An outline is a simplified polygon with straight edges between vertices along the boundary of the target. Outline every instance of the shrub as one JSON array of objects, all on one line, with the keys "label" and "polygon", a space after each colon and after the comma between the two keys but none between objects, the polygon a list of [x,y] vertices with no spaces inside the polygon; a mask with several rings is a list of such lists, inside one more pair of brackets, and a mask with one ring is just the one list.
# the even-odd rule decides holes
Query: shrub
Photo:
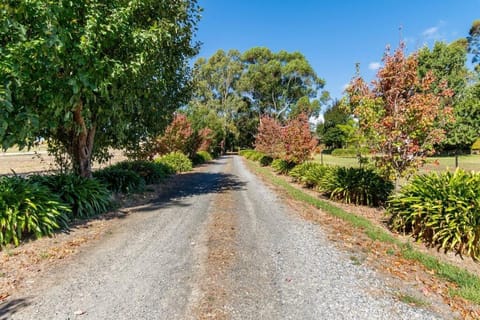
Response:
[{"label": "shrub", "polygon": [[159,163],[163,164],[171,169],[174,173],[185,172],[192,170],[192,162],[187,156],[182,153],[178,152],[172,152],[168,154],[156,159],[155,161]]},{"label": "shrub", "polygon": [[202,164],[207,162],[213,160],[213,157],[206,151],[198,151],[195,156],[192,160],[193,164]]},{"label": "shrub", "polygon": [[129,193],[134,192],[140,192],[144,190],[145,184],[145,180],[136,172],[128,169],[124,169],[116,166],[111,166],[94,172],[93,176],[100,181],[105,184],[110,191],[117,192]]},{"label": "shrub", "polygon": [[110,167],[114,167],[134,171],[144,179],[146,184],[153,184],[161,182],[167,176],[172,173],[170,168],[161,163],[151,161],[137,160],[135,161],[126,161],[120,162]]},{"label": "shrub", "polygon": [[391,182],[381,177],[378,173],[371,169],[358,168],[337,167],[333,169],[321,179],[319,188],[333,200],[360,205],[378,206],[386,202],[394,187]]},{"label": "shrub", "polygon": [[394,230],[408,233],[432,246],[436,246],[446,251],[454,250],[459,254],[465,253],[476,259],[480,258],[480,173],[468,173],[458,168],[455,172],[433,173],[415,176],[412,181],[403,187],[398,194],[389,199],[387,212],[391,214],[391,226]]},{"label": "shrub", "polygon": [[271,166],[275,172],[279,173],[280,174],[288,174],[288,172],[296,165],[293,163],[289,162],[285,160],[280,159],[276,159],[272,161]]},{"label": "shrub", "polygon": [[259,162],[261,166],[268,166],[273,162],[273,158],[269,156],[265,155],[264,155],[260,158]]},{"label": "shrub", "polygon": [[260,161],[262,157],[266,156],[265,155],[264,153],[256,150],[241,150],[239,154],[250,160],[255,161]]},{"label": "shrub", "polygon": [[0,245],[11,243],[18,245],[19,241],[27,235],[32,234],[39,237],[52,234],[55,229],[66,226],[70,209],[66,204],[62,203],[60,199],[47,188],[31,181],[16,177],[4,177],[0,179]]},{"label": "shrub", "polygon": [[96,179],[91,179],[71,174],[58,174],[60,175],[38,176],[34,176],[29,179],[33,180],[49,188],[54,193],[58,195],[65,203],[69,204],[72,209],[73,217],[80,218],[86,218],[100,214],[108,211],[111,204],[109,191],[105,185]]},{"label": "shrub", "polygon": [[306,162],[296,166],[288,174],[296,181],[301,183],[310,188],[315,187],[319,188],[321,184],[321,180],[324,179],[329,170],[331,171],[333,168],[314,162]]}]

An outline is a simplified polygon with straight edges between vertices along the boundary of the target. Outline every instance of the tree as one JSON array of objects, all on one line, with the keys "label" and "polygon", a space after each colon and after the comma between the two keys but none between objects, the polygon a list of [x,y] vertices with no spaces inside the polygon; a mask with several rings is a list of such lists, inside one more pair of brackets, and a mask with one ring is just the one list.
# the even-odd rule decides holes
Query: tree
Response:
[{"label": "tree", "polygon": [[197,107],[200,104],[215,111],[222,124],[221,139],[220,143],[222,150],[222,154],[226,150],[228,142],[233,143],[226,140],[232,132],[234,137],[239,133],[235,125],[235,118],[238,112],[243,106],[244,102],[237,89],[237,83],[243,71],[243,65],[240,59],[240,53],[236,50],[231,50],[226,52],[219,50],[207,60],[203,58],[198,59],[195,64],[194,75],[194,79],[196,86],[194,97],[190,104]]},{"label": "tree", "polygon": [[469,53],[473,54],[473,58],[472,62],[477,64],[477,71],[480,71],[478,68],[480,60],[480,20],[475,20],[472,24],[472,25],[469,31],[469,36],[467,37]]},{"label": "tree", "polygon": [[257,111],[259,115],[267,114],[282,119],[286,118],[290,113],[297,115],[303,112],[308,112],[308,116],[318,116],[320,105],[329,97],[327,92],[318,93],[324,87],[325,81],[319,78],[305,57],[299,52],[290,53],[285,51],[274,53],[267,48],[261,47],[256,47],[246,51],[242,55],[242,60],[245,64],[245,71],[242,75],[239,85],[244,94],[251,100],[251,104]]},{"label": "tree", "polygon": [[434,145],[440,143],[445,137],[443,126],[453,120],[451,107],[443,105],[442,97],[451,97],[454,93],[443,83],[439,84],[438,94],[433,92],[435,80],[432,73],[428,73],[421,79],[418,74],[418,62],[416,54],[405,56],[403,43],[392,54],[387,50],[383,58],[384,67],[379,70],[376,78],[369,87],[358,74],[347,89],[348,100],[359,120],[360,128],[365,135],[373,151],[377,153],[376,163],[386,176],[395,181],[416,169],[423,164],[424,157],[434,152]]},{"label": "tree", "polygon": [[317,140],[312,136],[307,115],[303,113],[294,118],[288,119],[283,126],[277,119],[267,115],[262,116],[256,138],[255,145],[257,150],[266,154],[274,158],[278,158],[288,162],[298,164],[303,162],[310,158],[312,153],[317,145]]},{"label": "tree", "polygon": [[344,147],[347,141],[347,137],[344,130],[337,125],[346,125],[351,117],[352,119],[351,113],[339,100],[335,100],[329,108],[325,112],[323,116],[324,119],[323,122],[318,124],[316,131],[320,141],[328,148],[340,148]]},{"label": "tree", "polygon": [[18,143],[19,147],[31,146],[40,135],[66,151],[72,159],[74,172],[83,176],[91,176],[91,162],[94,157],[104,154],[108,147],[136,148],[140,143],[158,135],[170,121],[173,111],[189,100],[190,86],[188,59],[196,54],[198,49],[192,40],[199,17],[199,9],[194,0],[167,1],[163,0],[130,1],[110,0],[82,1],[5,0],[0,6],[0,67],[1,83],[0,137],[3,149]]}]

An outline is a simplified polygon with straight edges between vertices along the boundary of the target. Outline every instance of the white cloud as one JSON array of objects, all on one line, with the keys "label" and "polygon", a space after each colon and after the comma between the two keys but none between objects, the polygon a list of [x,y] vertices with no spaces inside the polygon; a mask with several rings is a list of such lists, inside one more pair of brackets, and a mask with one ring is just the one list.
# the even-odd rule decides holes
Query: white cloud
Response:
[{"label": "white cloud", "polygon": [[369,63],[368,67],[369,69],[374,71],[379,69],[381,66],[382,65],[378,62],[372,62],[370,63]]},{"label": "white cloud", "polygon": [[422,32],[422,35],[427,38],[429,38],[429,39],[438,37],[438,35],[439,27],[430,27]]},{"label": "white cloud", "polygon": [[345,83],[342,87],[342,91],[344,91],[349,87],[350,83]]}]

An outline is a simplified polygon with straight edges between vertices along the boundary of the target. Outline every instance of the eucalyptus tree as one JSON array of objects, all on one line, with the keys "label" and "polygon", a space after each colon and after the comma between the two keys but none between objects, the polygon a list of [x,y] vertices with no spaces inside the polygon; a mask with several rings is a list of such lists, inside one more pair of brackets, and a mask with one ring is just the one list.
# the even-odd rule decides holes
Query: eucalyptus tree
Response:
[{"label": "eucalyptus tree", "polygon": [[296,52],[279,51],[275,53],[264,47],[256,47],[248,50],[242,54],[242,60],[245,64],[245,70],[241,77],[239,86],[245,96],[251,99],[251,104],[259,114],[266,114],[281,119],[287,118],[291,113],[296,114],[307,111],[309,116],[316,116],[320,111],[320,102],[324,102],[328,97],[328,93],[319,91],[325,86],[325,81],[319,78],[303,54]]},{"label": "eucalyptus tree", "polygon": [[76,173],[83,176],[91,176],[91,160],[104,153],[108,147],[135,148],[142,141],[161,132],[170,119],[173,111],[188,100],[191,87],[187,60],[197,53],[198,47],[193,41],[200,10],[195,0],[144,0],[140,1],[112,0],[60,0],[56,1],[34,0],[4,0],[0,6],[0,137],[3,149],[17,144],[21,147],[31,146],[39,136],[44,137],[52,144],[66,151],[70,156]]}]

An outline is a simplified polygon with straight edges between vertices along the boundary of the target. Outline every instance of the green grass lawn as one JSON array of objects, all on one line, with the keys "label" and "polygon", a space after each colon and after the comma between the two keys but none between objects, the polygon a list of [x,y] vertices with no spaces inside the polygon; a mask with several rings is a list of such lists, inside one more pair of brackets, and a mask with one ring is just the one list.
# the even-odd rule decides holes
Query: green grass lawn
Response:
[{"label": "green grass lawn", "polygon": [[[428,163],[419,171],[423,172],[432,171],[432,170],[436,171],[455,170],[455,159],[453,156],[449,157],[431,157],[427,159]],[[323,164],[351,167],[358,167],[359,165],[357,158],[352,158],[336,157],[331,155],[323,154]],[[459,156],[459,167],[469,171],[473,170],[480,173],[480,155],[466,155],[464,156]],[[320,162],[321,162],[321,156],[317,155],[314,160]]]}]

